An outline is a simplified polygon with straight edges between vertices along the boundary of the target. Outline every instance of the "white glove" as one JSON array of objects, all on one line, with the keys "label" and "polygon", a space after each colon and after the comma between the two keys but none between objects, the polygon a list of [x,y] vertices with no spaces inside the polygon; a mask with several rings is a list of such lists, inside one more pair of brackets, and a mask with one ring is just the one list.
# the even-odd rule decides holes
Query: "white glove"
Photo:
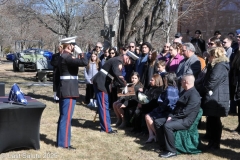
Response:
[{"label": "white glove", "polygon": [[79,48],[76,44],[74,47],[74,51],[78,54],[82,53],[82,50],[80,48],[80,46]]},{"label": "white glove", "polygon": [[128,86],[124,87],[123,91],[122,89],[122,94],[127,94],[128,92],[128,87],[126,87]]},{"label": "white glove", "polygon": [[210,90],[209,92],[208,92],[210,96],[214,93]]}]

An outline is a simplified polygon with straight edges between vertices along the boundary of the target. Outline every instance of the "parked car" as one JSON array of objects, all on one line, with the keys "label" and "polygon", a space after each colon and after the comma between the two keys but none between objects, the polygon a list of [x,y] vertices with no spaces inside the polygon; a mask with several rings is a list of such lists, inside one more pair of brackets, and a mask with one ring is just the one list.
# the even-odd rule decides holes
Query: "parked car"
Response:
[{"label": "parked car", "polygon": [[13,63],[13,70],[16,71],[24,72],[26,68],[27,69],[31,69],[36,71],[39,69],[46,69],[51,68],[50,63],[51,58],[52,56],[52,52],[41,50],[43,49],[31,48],[26,50],[25,50],[19,53],[15,53],[15,57]]},{"label": "parked car", "polygon": [[15,58],[15,53],[9,53],[6,55],[6,59],[10,61],[13,61]]}]

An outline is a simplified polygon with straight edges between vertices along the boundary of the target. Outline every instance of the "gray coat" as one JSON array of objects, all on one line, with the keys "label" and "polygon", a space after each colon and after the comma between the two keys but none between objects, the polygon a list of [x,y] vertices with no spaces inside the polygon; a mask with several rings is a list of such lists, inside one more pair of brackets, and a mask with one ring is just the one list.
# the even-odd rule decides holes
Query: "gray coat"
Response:
[{"label": "gray coat", "polygon": [[180,90],[181,87],[181,79],[184,74],[193,74],[195,78],[196,79],[201,70],[201,65],[199,60],[197,56],[195,54],[193,55],[189,58],[184,58],[180,63],[177,69],[176,73],[178,80],[178,84],[179,84],[178,86]]},{"label": "gray coat", "polygon": [[223,117],[228,115],[229,107],[229,75],[228,77],[229,67],[228,58],[226,57],[220,57],[222,58],[217,58],[210,64],[208,66],[203,85],[204,87],[204,93],[202,106],[203,110],[203,115],[208,116],[212,116]]}]

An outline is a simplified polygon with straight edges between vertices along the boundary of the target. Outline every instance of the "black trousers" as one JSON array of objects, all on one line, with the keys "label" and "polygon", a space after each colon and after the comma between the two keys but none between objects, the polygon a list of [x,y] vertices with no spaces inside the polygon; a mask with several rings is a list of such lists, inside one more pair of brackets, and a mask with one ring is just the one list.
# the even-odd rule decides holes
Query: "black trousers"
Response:
[{"label": "black trousers", "polygon": [[240,132],[240,100],[237,101],[238,111],[238,126]]},{"label": "black trousers", "polygon": [[156,130],[157,137],[160,149],[163,150],[165,149],[165,145],[164,130],[163,125],[164,125],[167,119],[166,117],[162,117],[162,118],[155,119],[154,122],[154,126]]},{"label": "black trousers", "polygon": [[209,143],[214,143],[215,146],[220,145],[220,143],[222,132],[222,128],[221,117],[208,116],[207,118],[207,122],[206,122],[208,127]]},{"label": "black trousers", "polygon": [[93,89],[93,84],[86,84],[86,89],[85,102],[88,103],[90,102],[90,99],[94,99],[95,98],[94,87]]},{"label": "black trousers", "polygon": [[183,119],[177,119],[179,120],[175,120],[171,121],[173,120],[167,121],[164,125],[164,136],[165,140],[166,150],[170,152],[177,153],[175,145],[175,140],[174,131],[183,130],[187,130],[188,128],[184,126],[183,125]]}]

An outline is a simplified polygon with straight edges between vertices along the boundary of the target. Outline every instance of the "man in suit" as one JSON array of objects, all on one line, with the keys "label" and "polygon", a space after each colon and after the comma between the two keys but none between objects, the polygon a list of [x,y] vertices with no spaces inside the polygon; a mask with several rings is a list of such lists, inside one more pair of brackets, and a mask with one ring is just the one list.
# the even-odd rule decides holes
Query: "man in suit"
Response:
[{"label": "man in suit", "polygon": [[189,43],[184,43],[183,46],[182,52],[184,57],[185,57],[180,63],[177,69],[176,74],[178,79],[178,83],[179,91],[182,91],[181,84],[181,79],[183,75],[188,74],[193,74],[195,78],[196,79],[201,70],[201,64],[198,58],[195,54],[195,48],[192,43],[188,42]]},{"label": "man in suit", "polygon": [[177,155],[177,151],[175,146],[175,142],[174,131],[182,130],[186,130],[190,128],[194,121],[197,116],[200,109],[201,99],[199,94],[197,90],[195,89],[194,84],[195,79],[193,75],[189,74],[182,76],[181,85],[184,90],[180,93],[180,97],[176,104],[176,106],[173,111],[169,116],[165,124],[164,125],[164,132],[165,146],[166,152],[159,155],[160,156],[164,158],[168,158]]}]

